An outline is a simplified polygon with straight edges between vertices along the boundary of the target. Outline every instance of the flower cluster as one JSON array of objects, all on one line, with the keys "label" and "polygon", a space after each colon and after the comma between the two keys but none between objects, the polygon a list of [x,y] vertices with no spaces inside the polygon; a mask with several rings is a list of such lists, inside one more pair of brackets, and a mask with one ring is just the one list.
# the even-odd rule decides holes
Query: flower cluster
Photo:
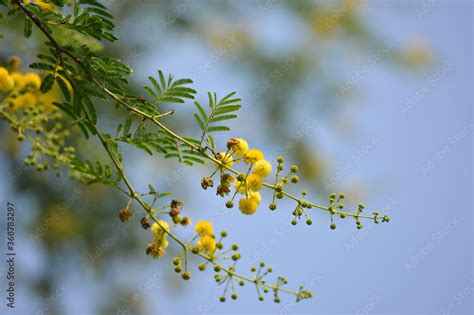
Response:
[{"label": "flower cluster", "polygon": [[202,220],[203,221],[198,221],[195,227],[196,232],[200,238],[196,244],[197,248],[200,252],[204,253],[211,257],[215,252],[216,248],[216,244],[215,237],[213,233],[213,227],[211,222]]},{"label": "flower cluster", "polygon": [[[21,73],[20,68],[21,60],[15,56],[10,58],[6,67],[0,67],[0,116],[9,122],[11,129],[16,135],[19,141],[30,140],[32,144],[31,152],[24,161],[25,165],[35,166],[39,172],[51,168],[56,169],[59,176],[59,165],[71,167],[75,158],[75,147],[64,146],[71,132],[63,126],[63,114],[53,106],[53,102],[60,101],[58,87],[54,88],[47,93],[41,93],[40,89],[42,80],[38,73],[32,72]],[[71,172],[72,176],[76,177],[77,173]]]},{"label": "flower cluster", "polygon": [[2,102],[1,106],[11,111],[17,111],[21,109],[35,108],[41,111],[46,110],[50,110],[54,108],[52,103],[59,100],[59,93],[58,89],[54,89],[45,94],[41,93],[40,90],[42,79],[37,73],[33,72],[22,73],[19,71],[20,61],[17,57],[10,58],[8,68],[0,67],[0,93],[8,94]]},{"label": "flower cluster", "polygon": [[[241,138],[232,138],[227,141],[227,151],[215,154],[216,162],[216,171],[209,177],[205,177],[202,181],[203,188],[212,187],[212,177],[220,170],[220,184],[217,189],[217,194],[223,196],[227,195],[230,191],[231,184],[235,181],[234,187],[235,192],[231,200],[226,203],[227,208],[232,208],[234,204],[234,199],[238,193],[244,196],[238,201],[240,211],[247,216],[255,213],[261,201],[261,196],[259,192],[262,188],[264,179],[272,172],[272,165],[264,157],[263,153],[257,149],[250,149],[247,141]],[[231,170],[234,163],[242,162],[248,166],[246,173],[237,173],[236,178],[226,171]]]},{"label": "flower cluster", "polygon": [[154,240],[152,243],[148,244],[147,248],[146,253],[150,255],[154,258],[160,258],[164,255],[167,248],[169,244],[168,242],[166,233],[170,232],[170,228],[167,222],[163,220],[156,221],[151,227],[151,232],[154,236]]}]

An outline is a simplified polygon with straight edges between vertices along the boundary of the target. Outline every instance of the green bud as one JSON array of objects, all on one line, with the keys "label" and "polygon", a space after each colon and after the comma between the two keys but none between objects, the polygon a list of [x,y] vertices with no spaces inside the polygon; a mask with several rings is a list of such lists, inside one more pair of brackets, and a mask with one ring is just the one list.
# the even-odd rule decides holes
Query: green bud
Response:
[{"label": "green bud", "polygon": [[187,271],[182,274],[182,279],[185,280],[189,280],[191,277],[191,273]]},{"label": "green bud", "polygon": [[330,227],[332,230],[336,229],[336,223],[335,225],[334,223],[330,225]]}]

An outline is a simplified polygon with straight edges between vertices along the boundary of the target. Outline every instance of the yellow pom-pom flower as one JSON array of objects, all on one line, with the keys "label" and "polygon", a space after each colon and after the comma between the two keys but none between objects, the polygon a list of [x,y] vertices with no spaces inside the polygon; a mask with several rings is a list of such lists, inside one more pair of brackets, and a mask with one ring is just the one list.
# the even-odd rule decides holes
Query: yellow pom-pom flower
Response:
[{"label": "yellow pom-pom flower", "polygon": [[22,108],[31,107],[35,105],[37,101],[36,95],[30,92],[27,92],[22,95],[18,96],[14,102],[14,110],[16,110]]},{"label": "yellow pom-pom flower", "polygon": [[251,190],[253,191],[257,191],[261,190],[263,182],[263,181],[262,177],[255,173],[251,173],[253,174],[248,175],[246,179],[246,188]]},{"label": "yellow pom-pom flower", "polygon": [[246,190],[246,185],[245,181],[239,182],[241,181],[236,181],[235,186],[237,192],[243,194],[245,194],[248,189],[248,187]]},{"label": "yellow pom-pom flower", "polygon": [[253,150],[248,150],[244,155],[244,162],[247,164],[255,163],[256,162],[263,159],[264,157],[263,153],[260,150],[256,149],[251,149]]},{"label": "yellow pom-pom flower", "polygon": [[214,252],[216,248],[216,243],[215,239],[210,236],[204,236],[197,242],[197,246],[199,250],[199,251],[207,253],[208,255],[212,255]]},{"label": "yellow pom-pom flower", "polygon": [[245,140],[241,138],[232,138],[233,142],[236,142],[230,148],[237,157],[243,157],[244,154],[248,151],[249,147],[248,142]]},{"label": "yellow pom-pom flower", "polygon": [[2,67],[0,67],[0,92],[7,92],[13,89],[15,83],[13,79],[8,72],[6,68]]},{"label": "yellow pom-pom flower", "polygon": [[24,75],[19,72],[15,72],[11,73],[11,76],[14,81],[15,88],[16,88],[20,89],[24,87],[26,83],[25,82]]},{"label": "yellow pom-pom flower", "polygon": [[[232,167],[233,165],[233,159],[231,155],[229,153],[225,152],[221,152],[216,154],[216,158],[220,161],[226,166],[228,167]],[[220,166],[220,165],[216,163],[216,166]]]},{"label": "yellow pom-pom flower", "polygon": [[261,203],[261,194],[258,192],[249,192],[249,197],[255,199],[259,205],[260,201]]},{"label": "yellow pom-pom flower", "polygon": [[[163,229],[164,229],[169,232],[170,229],[168,223],[165,221],[161,220],[157,221],[161,224],[159,224],[155,222],[152,226],[151,229],[152,234],[154,235],[156,239],[158,239],[162,238],[163,234],[165,233]],[[160,226],[161,225],[161,228]]]},{"label": "yellow pom-pom flower", "polygon": [[259,204],[259,200],[257,196],[252,196],[252,194],[251,193],[248,197],[240,199],[239,202],[239,208],[242,213],[246,215],[249,215],[254,214]]},{"label": "yellow pom-pom flower", "polygon": [[213,227],[211,223],[211,222],[203,220],[199,221],[198,221],[195,227],[195,231],[202,237],[207,236],[211,236],[213,233]]},{"label": "yellow pom-pom flower", "polygon": [[254,172],[263,178],[268,176],[271,173],[272,169],[272,165],[266,160],[262,159],[254,163],[253,168]]},{"label": "yellow pom-pom flower", "polygon": [[169,244],[165,231],[169,232],[170,228],[166,221],[161,220],[154,223],[151,228],[151,232],[154,237],[153,243],[149,245],[149,249],[146,251],[151,254],[153,258],[159,258],[163,256]]},{"label": "yellow pom-pom flower", "polygon": [[39,89],[41,85],[41,80],[40,76],[37,73],[31,72],[24,74],[25,85],[33,87],[35,89]]}]

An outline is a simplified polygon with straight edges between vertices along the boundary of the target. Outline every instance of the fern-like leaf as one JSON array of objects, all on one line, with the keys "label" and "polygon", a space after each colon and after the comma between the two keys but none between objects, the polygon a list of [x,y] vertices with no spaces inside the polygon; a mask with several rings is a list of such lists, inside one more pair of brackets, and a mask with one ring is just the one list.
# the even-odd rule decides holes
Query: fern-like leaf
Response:
[{"label": "fern-like leaf", "polygon": [[[202,132],[201,139],[198,145],[201,147],[204,141],[213,148],[214,146],[214,140],[211,134],[217,132],[227,131],[231,129],[223,123],[227,121],[238,117],[235,113],[241,107],[240,103],[241,99],[232,97],[237,93],[233,92],[224,97],[218,102],[216,93],[212,94],[209,91],[208,95],[209,101],[209,109],[208,114],[198,101],[194,102],[198,112],[194,114],[195,119],[199,126]],[[218,122],[220,124],[214,124]]]},{"label": "fern-like leaf", "polygon": [[194,99],[195,90],[186,86],[194,82],[190,79],[180,79],[173,82],[173,76],[169,75],[167,80],[163,73],[160,69],[158,72],[158,80],[151,76],[148,78],[152,85],[153,86],[144,86],[145,89],[150,95],[156,104],[157,105],[164,103],[185,103],[185,99]]}]

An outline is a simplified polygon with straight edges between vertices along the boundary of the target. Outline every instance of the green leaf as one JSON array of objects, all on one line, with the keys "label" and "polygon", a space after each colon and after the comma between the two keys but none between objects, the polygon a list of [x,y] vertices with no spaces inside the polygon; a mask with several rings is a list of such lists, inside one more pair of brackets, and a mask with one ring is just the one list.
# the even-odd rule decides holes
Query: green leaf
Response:
[{"label": "green leaf", "polygon": [[57,83],[61,90],[64,97],[67,101],[70,101],[71,97],[71,94],[67,85],[63,79],[59,76],[56,76],[55,78]]},{"label": "green leaf", "polygon": [[217,132],[226,131],[230,130],[230,128],[226,126],[212,126],[207,129],[209,133],[210,132]]},{"label": "green leaf", "polygon": [[84,101],[83,103],[85,106],[88,113],[89,114],[94,125],[97,123],[97,114],[94,106],[92,102],[89,97],[84,97],[83,100]]},{"label": "green leaf", "polygon": [[125,136],[129,134],[132,122],[132,120],[131,116],[128,116],[125,122],[123,131],[123,135]]},{"label": "green leaf", "polygon": [[214,146],[213,139],[208,137],[208,133],[227,131],[231,129],[224,125],[214,125],[214,123],[228,121],[237,118],[237,115],[231,114],[241,108],[240,101],[242,101],[238,98],[232,98],[235,94],[235,92],[230,93],[224,97],[219,101],[217,101],[217,94],[208,92],[209,110],[209,114],[207,114],[201,105],[197,102],[194,103],[199,112],[194,114],[195,119],[202,131],[201,140],[198,146],[202,146],[204,139],[212,146]]},{"label": "green leaf", "polygon": [[42,80],[40,88],[41,93],[45,94],[45,93],[49,92],[52,88],[54,83],[54,76],[51,74],[49,74]]},{"label": "green leaf", "polygon": [[172,75],[169,75],[167,80],[160,69],[158,72],[158,80],[151,76],[148,78],[152,85],[153,86],[144,86],[145,89],[152,98],[154,102],[158,105],[161,103],[185,103],[185,99],[194,99],[194,95],[196,92],[194,89],[184,86],[193,82],[191,79],[181,79],[174,81]]},{"label": "green leaf", "polygon": [[24,28],[24,35],[27,39],[28,38],[31,36],[32,32],[32,21],[27,17],[25,17]]}]

